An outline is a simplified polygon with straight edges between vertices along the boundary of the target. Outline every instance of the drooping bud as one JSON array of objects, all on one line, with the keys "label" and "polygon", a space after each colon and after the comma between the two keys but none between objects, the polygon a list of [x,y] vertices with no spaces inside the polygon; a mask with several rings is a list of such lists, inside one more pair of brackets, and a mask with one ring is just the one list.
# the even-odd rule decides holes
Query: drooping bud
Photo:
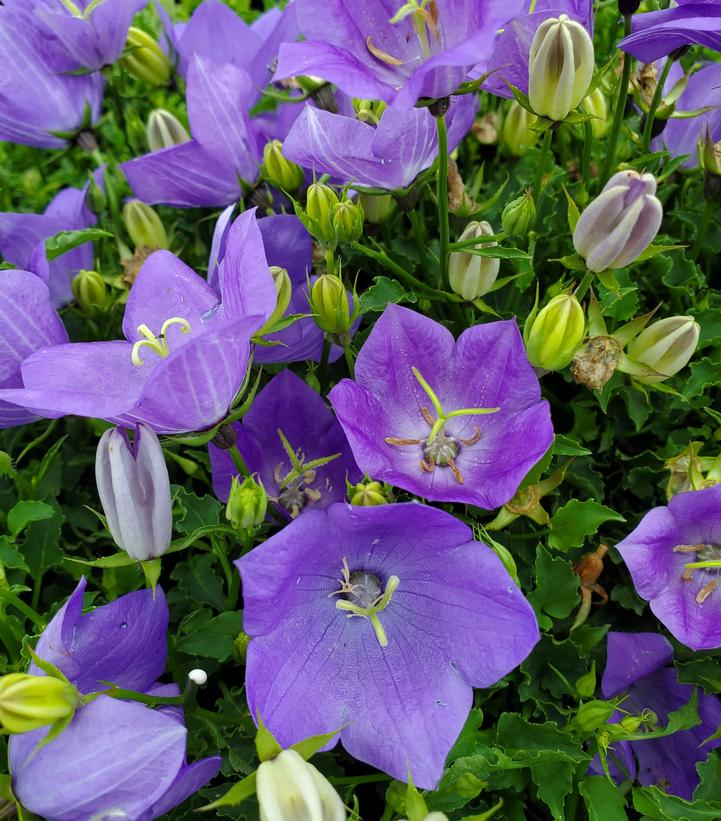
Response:
[{"label": "drooping bud", "polygon": [[513,100],[503,121],[501,136],[503,144],[511,155],[518,157],[523,156],[536,142],[539,134],[531,128],[537,120],[536,116],[520,105],[517,101]]},{"label": "drooping bud", "polygon": [[348,332],[352,323],[348,298],[345,287],[341,279],[333,274],[322,274],[313,285],[311,292],[311,305],[317,325],[326,332],[332,334],[343,334]]},{"label": "drooping bud", "polygon": [[661,225],[663,211],[661,203],[656,196],[656,180],[652,174],[627,170],[616,173],[606,184],[601,192],[582,213],[575,227],[573,238],[575,250],[585,259],[588,269],[596,273],[611,269],[619,269],[635,261],[654,239]]},{"label": "drooping bud", "polygon": [[156,249],[168,249],[169,245],[167,235],[161,219],[153,208],[139,200],[130,200],[123,206],[123,220],[129,235],[136,248],[148,247]]},{"label": "drooping bud", "polygon": [[[497,278],[500,266],[500,259],[483,257],[464,251],[450,253],[449,264],[449,282],[453,291],[468,302],[481,297],[489,292],[493,286]],[[494,231],[488,221],[470,221],[460,236],[459,241],[493,235]],[[478,248],[485,248],[497,246],[497,242],[482,243]]]},{"label": "drooping bud", "polygon": [[260,814],[263,821],[293,821],[293,819],[312,819],[316,821],[344,821],[346,814],[343,801],[325,777],[311,764],[307,762],[294,750],[283,750],[275,757],[262,762],[258,768],[256,780],[258,801],[260,806]]},{"label": "drooping bud", "polygon": [[549,371],[562,369],[571,362],[573,356],[583,340],[585,331],[585,318],[583,309],[575,296],[568,294],[560,294],[552,299],[534,318],[526,335],[525,331],[528,358],[532,365]]},{"label": "drooping bud", "polygon": [[277,266],[270,266],[269,271],[273,279],[276,291],[277,299],[276,308],[261,329],[257,331],[256,336],[262,336],[272,330],[285,314],[289,306],[292,293],[292,284],[287,269]]},{"label": "drooping bud", "polygon": [[114,427],[103,434],[98,444],[95,469],[99,497],[107,520],[107,526],[116,544],[136,561],[146,561],[163,555],[170,545],[172,530],[172,503],[168,473],[161,445],[154,431],[148,425],[137,425],[132,445],[125,431]]},{"label": "drooping bud", "polygon": [[155,39],[143,30],[131,26],[128,31],[126,50],[120,61],[121,65],[131,74],[139,80],[148,84],[158,86],[167,84],[170,77],[171,69],[170,61]]},{"label": "drooping bud", "polygon": [[291,191],[295,190],[301,186],[304,180],[303,170],[296,164],[286,158],[282,151],[282,141],[275,139],[266,144],[263,151],[263,158],[261,166],[261,177],[272,185],[282,190]]},{"label": "drooping bud", "polygon": [[164,109],[155,109],[149,114],[146,132],[147,143],[151,152],[158,151],[188,142],[191,138],[184,126],[172,113]]},{"label": "drooping bud", "polygon": [[689,361],[697,346],[700,333],[700,325],[690,316],[676,316],[663,319],[653,323],[643,330],[630,344],[627,350],[628,356],[619,363],[619,370],[629,373],[638,381],[647,384],[659,383],[678,373]]},{"label": "drooping bud", "polygon": [[597,86],[592,92],[585,97],[582,104],[584,110],[594,118],[590,121],[594,139],[599,139],[606,135],[609,128],[608,111],[608,105],[606,96],[601,86]]},{"label": "drooping bud", "polygon": [[0,677],[0,725],[10,733],[24,733],[71,717],[80,702],[80,696],[75,686],[65,680],[47,675],[33,675],[21,673],[13,673]]},{"label": "drooping bud", "polygon": [[382,483],[375,481],[368,481],[356,484],[349,495],[351,505],[360,506],[376,506],[386,504],[389,502]]},{"label": "drooping bud", "polygon": [[549,18],[542,22],[536,32],[531,45],[529,57],[529,102],[535,114],[557,121],[563,121],[572,110],[576,109],[587,94],[592,79],[595,61],[593,43],[586,29],[579,23],[562,14],[557,18]]},{"label": "drooping bud", "polygon": [[529,189],[520,197],[509,202],[505,207],[502,213],[502,228],[504,232],[510,236],[525,236],[528,232],[534,226],[536,218],[536,210],[532,190]]},{"label": "drooping bud", "polygon": [[236,529],[245,530],[256,527],[264,521],[267,509],[268,497],[262,483],[249,476],[240,484],[238,477],[234,476],[232,481],[225,513],[226,517]]},{"label": "drooping bud", "polygon": [[107,300],[107,290],[105,282],[101,275],[96,271],[86,270],[80,270],[74,277],[71,284],[72,294],[82,312],[89,316],[95,315],[102,312]]},{"label": "drooping bud", "polygon": [[359,240],[363,233],[364,215],[362,206],[358,203],[346,198],[333,207],[332,222],[338,244],[348,244]]},{"label": "drooping bud", "polygon": [[386,221],[395,210],[395,201],[390,194],[380,195],[376,195],[361,193],[358,198],[358,203],[363,209],[365,221],[373,225],[380,224]]},{"label": "drooping bud", "polygon": [[337,194],[330,186],[320,183],[313,183],[308,187],[305,213],[308,220],[306,227],[312,235],[325,246],[331,248],[335,247],[336,237],[332,222],[333,211],[339,200]]}]

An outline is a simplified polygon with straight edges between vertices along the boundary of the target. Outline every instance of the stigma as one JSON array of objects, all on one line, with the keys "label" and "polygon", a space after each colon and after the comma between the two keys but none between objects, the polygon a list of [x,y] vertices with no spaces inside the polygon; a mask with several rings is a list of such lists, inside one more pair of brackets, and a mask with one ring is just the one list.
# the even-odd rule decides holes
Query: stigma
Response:
[{"label": "stigma", "polygon": [[364,570],[351,571],[345,556],[342,561],[342,578],[337,580],[341,587],[331,593],[328,597],[341,596],[336,602],[336,608],[347,612],[349,618],[354,617],[369,618],[377,639],[381,647],[386,647],[388,643],[387,635],[378,615],[390,604],[392,597],[400,582],[398,576],[392,575],[387,580],[385,589],[383,592],[380,578],[374,573]]},{"label": "stigma", "polygon": [[142,324],[137,327],[137,332],[142,338],[134,343],[131,354],[131,360],[135,366],[141,367],[145,364],[139,353],[146,348],[162,358],[167,358],[170,353],[167,337],[168,329],[178,324],[180,332],[186,335],[191,332],[191,326],[186,319],[179,317],[171,317],[163,323],[159,334],[155,335],[146,324]]}]

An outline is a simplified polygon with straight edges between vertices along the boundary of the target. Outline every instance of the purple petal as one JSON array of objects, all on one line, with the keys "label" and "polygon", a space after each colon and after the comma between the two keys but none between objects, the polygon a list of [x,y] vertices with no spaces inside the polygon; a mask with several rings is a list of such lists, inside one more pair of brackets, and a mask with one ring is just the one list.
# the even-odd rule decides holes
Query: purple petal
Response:
[{"label": "purple petal", "polygon": [[700,45],[715,51],[721,50],[721,11],[715,3],[696,2],[684,4],[678,7],[633,16],[633,33],[619,42],[619,48],[629,53],[644,63],[649,63],[666,56],[676,49],[689,45]]},{"label": "purple petal", "polygon": [[607,659],[602,681],[602,694],[608,699],[626,690],[638,680],[669,664],[673,657],[673,649],[667,639],[657,633],[624,633],[612,631],[607,634]]},{"label": "purple petal", "polygon": [[189,765],[184,765],[169,788],[160,800],[156,801],[147,813],[138,821],[150,821],[164,815],[195,793],[216,776],[219,770],[222,759],[217,755],[199,760]]}]

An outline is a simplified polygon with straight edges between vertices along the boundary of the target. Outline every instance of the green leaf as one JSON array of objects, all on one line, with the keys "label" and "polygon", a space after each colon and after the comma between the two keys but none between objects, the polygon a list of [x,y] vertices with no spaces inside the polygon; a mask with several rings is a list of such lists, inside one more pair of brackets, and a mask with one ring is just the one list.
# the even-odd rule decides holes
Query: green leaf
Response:
[{"label": "green leaf", "polygon": [[191,554],[186,561],[181,562],[174,567],[170,575],[172,579],[178,583],[180,588],[191,600],[201,604],[208,604],[221,612],[225,606],[225,597],[223,593],[223,582],[214,569],[217,559],[211,552],[202,554]]},{"label": "green leaf", "polygon": [[677,796],[668,794],[653,786],[648,787],[638,787],[633,790],[633,807],[647,818],[664,821],[716,821],[721,817],[721,803],[710,803],[698,801],[689,802]]},{"label": "green leaf", "polygon": [[496,737],[497,743],[516,765],[530,766],[543,761],[563,761],[576,764],[591,758],[582,748],[581,743],[568,734],[561,731],[555,722],[535,723],[530,722],[518,714],[503,713],[498,720]]},{"label": "green leaf", "polygon": [[257,772],[253,772],[232,787],[222,796],[213,802],[200,808],[199,811],[204,812],[225,806],[233,806],[241,803],[248,798],[254,795],[256,791],[256,782]]},{"label": "green leaf", "polygon": [[539,797],[549,808],[554,821],[564,821],[564,807],[565,797],[571,792],[575,768],[573,764],[562,761],[549,761],[531,767],[532,778],[537,787]]},{"label": "green leaf", "polygon": [[201,497],[178,486],[173,485],[171,489],[176,503],[180,510],[180,514],[174,521],[175,528],[182,534],[190,534],[199,529],[211,525],[217,525],[220,521],[220,515],[223,505],[214,496],[206,495]]},{"label": "green leaf", "polygon": [[570,233],[573,234],[577,223],[580,217],[580,212],[578,207],[565,186],[562,186],[567,202],[567,219]]},{"label": "green leaf", "polygon": [[589,450],[570,438],[560,434],[556,434],[554,439],[553,452],[554,455],[570,456],[584,456],[591,455],[592,451]]},{"label": "green leaf", "polygon": [[379,313],[385,310],[388,304],[411,303],[417,303],[417,295],[413,292],[408,291],[396,280],[383,276],[377,276],[370,287],[360,295],[359,300],[360,313],[375,312]]},{"label": "green leaf", "polygon": [[710,801],[721,802],[721,757],[716,749],[709,754],[707,761],[703,761],[696,764],[696,768],[699,774],[701,780],[694,792],[694,801]]},{"label": "green leaf", "polygon": [[198,613],[185,622],[184,627],[191,625],[191,630],[179,640],[177,646],[178,650],[189,655],[215,659],[222,662],[231,656],[233,649],[233,642],[242,629],[242,614],[238,612],[225,612],[213,618],[207,619],[207,611],[199,611],[204,617],[195,619]]},{"label": "green leaf", "polygon": [[104,237],[112,237],[112,234],[104,230],[97,228],[84,228],[86,229],[63,231],[59,232],[45,240],[45,248],[48,261],[52,261],[58,257],[70,251],[87,242],[91,242]]},{"label": "green leaf", "polygon": [[537,549],[535,563],[535,589],[527,596],[534,609],[542,629],[551,629],[553,621],[547,617],[566,618],[579,603],[579,578],[568,561],[558,556],[554,556],[540,544]]},{"label": "green leaf", "polygon": [[582,547],[586,537],[595,534],[601,524],[607,521],[615,521],[624,522],[625,518],[611,509],[593,500],[580,501],[572,499],[564,505],[558,509],[551,519],[550,525],[551,531],[548,540],[550,546],[563,551]]},{"label": "green leaf", "polygon": [[64,518],[60,511],[56,510],[51,518],[39,521],[31,522],[25,533],[23,553],[31,573],[35,578],[39,578],[51,567],[60,563],[64,557],[64,553],[60,546],[61,529]]},{"label": "green leaf", "polygon": [[45,520],[50,518],[54,515],[55,511],[53,507],[44,502],[40,501],[25,500],[19,502],[8,512],[7,519],[7,524],[11,539],[15,540],[21,531],[23,531],[30,523]]},{"label": "green leaf", "polygon": [[11,541],[7,536],[0,536],[0,568],[18,569],[29,573],[29,569],[22,554],[19,550]]},{"label": "green leaf", "polygon": [[563,266],[569,270],[578,271],[586,271],[586,264],[584,259],[579,254],[570,254],[557,259],[549,261],[559,261]]},{"label": "green leaf", "polygon": [[487,258],[493,258],[511,260],[528,260],[531,258],[528,253],[520,249],[513,247],[494,246],[478,248],[478,247],[464,249],[466,253]]},{"label": "green leaf", "polygon": [[579,786],[579,791],[585,803],[589,821],[626,821],[628,816],[625,810],[626,802],[624,796],[620,791],[615,783],[603,776],[589,776],[582,781]]}]

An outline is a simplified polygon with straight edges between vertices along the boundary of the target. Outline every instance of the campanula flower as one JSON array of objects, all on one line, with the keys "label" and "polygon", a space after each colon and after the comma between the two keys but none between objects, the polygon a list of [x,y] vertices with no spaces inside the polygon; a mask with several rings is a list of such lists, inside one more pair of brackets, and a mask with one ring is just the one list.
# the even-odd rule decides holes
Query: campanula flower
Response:
[{"label": "campanula flower", "polygon": [[473,540],[472,529],[443,511],[411,502],[371,507],[356,507],[341,503],[305,513],[237,562],[243,580],[244,628],[251,637],[247,655],[246,686],[251,715],[260,717],[284,748],[311,735],[337,731],[347,753],[404,781],[410,773],[417,786],[434,789],[441,776],[446,756],[462,728],[473,702],[473,687],[489,687],[521,663],[538,641],[538,626],[532,609],[491,548]]}]

